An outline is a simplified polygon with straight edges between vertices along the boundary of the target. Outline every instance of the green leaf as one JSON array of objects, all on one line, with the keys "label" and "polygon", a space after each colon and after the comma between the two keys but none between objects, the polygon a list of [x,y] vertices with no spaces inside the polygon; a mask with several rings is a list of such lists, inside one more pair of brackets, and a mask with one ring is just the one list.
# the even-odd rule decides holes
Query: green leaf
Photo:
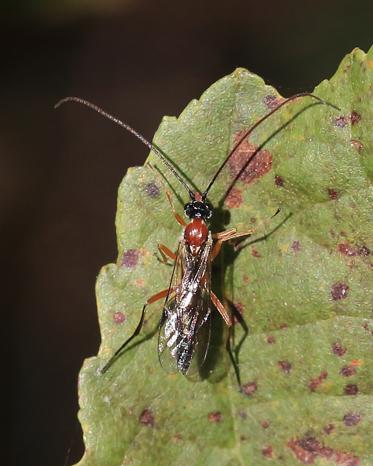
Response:
[{"label": "green leaf", "polygon": [[[224,349],[226,334],[220,315],[215,317],[212,350],[207,375],[199,381],[165,373],[158,362],[156,329],[163,302],[149,306],[146,323],[137,341],[103,375],[98,371],[127,337],[135,330],[145,299],[168,287],[172,268],[157,260],[157,243],[163,243],[175,251],[181,232],[168,204],[160,176],[146,166],[129,169],[120,187],[117,212],[118,262],[103,267],[97,281],[97,298],[102,339],[99,355],[86,361],[79,377],[80,417],[87,449],[79,466],[158,465],[230,465],[301,464],[373,465],[372,419],[373,413],[372,328],[373,290],[373,175],[372,100],[373,49],[367,54],[357,49],[345,57],[333,79],[321,83],[313,93],[341,107],[341,112],[306,98],[291,102],[263,123],[234,155],[210,192],[210,200],[216,208],[212,231],[235,227],[239,231],[255,228],[256,232],[237,253],[227,244],[214,267],[214,289],[225,303],[231,302],[241,312],[249,330],[246,338],[240,324],[234,326],[236,344],[243,339],[238,356],[243,392],[239,393],[233,368]],[[241,68],[211,86],[198,101],[192,101],[178,118],[164,117],[154,139],[195,187],[203,191],[239,135],[278,103],[282,97],[257,76]],[[187,199],[185,191],[153,154],[149,160],[161,171],[174,192],[175,208],[180,214]],[[239,180],[232,185],[236,174],[254,148],[264,145]]]}]

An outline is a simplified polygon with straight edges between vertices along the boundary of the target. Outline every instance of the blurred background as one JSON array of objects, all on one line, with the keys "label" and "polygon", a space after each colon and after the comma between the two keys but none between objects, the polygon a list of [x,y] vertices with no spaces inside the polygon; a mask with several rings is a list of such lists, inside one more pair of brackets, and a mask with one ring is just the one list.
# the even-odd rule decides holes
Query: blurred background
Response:
[{"label": "blurred background", "polygon": [[3,314],[5,318],[3,359],[5,363],[3,382],[10,396],[4,410],[10,417],[4,424],[11,429],[10,459],[5,464],[21,465],[64,466],[68,449],[72,447],[67,464],[76,462],[82,453],[81,433],[76,421],[78,372],[84,358],[95,354],[100,341],[94,292],[95,278],[101,266],[116,259],[116,243],[114,225],[117,188],[128,166],[143,164],[148,152],[139,142],[108,121],[82,107],[71,104],[53,111],[54,102],[67,95],[76,95],[89,99],[128,122],[151,139],[163,115],[178,115],[192,98],[197,98],[212,83],[240,66],[259,74],[285,96],[312,88],[333,74],[344,55],[357,46],[367,51],[372,41],[371,19],[373,11],[371,1],[328,0],[296,1],[223,1],[67,0],[3,0],[0,4],[0,88],[1,98],[0,123],[1,189],[0,204]]}]

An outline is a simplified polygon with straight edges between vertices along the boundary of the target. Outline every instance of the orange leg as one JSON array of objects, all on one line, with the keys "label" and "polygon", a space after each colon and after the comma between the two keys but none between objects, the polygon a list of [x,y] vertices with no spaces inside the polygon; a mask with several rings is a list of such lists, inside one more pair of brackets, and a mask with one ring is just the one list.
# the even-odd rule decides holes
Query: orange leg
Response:
[{"label": "orange leg", "polygon": [[113,355],[100,371],[102,374],[106,372],[117,358],[121,355],[123,351],[128,345],[140,332],[144,322],[145,312],[148,305],[153,303],[167,296],[171,292],[173,291],[173,287],[169,289],[166,289],[159,292],[148,299],[146,304],[143,307],[140,319],[136,328],[132,335],[117,349]]},{"label": "orange leg", "polygon": [[223,242],[242,237],[251,235],[255,230],[253,229],[248,230],[244,232],[241,232],[237,233],[236,229],[232,229],[230,230],[225,231],[218,233],[216,233],[212,236],[217,240],[216,243],[215,243],[211,253],[211,260],[214,260],[220,252]]},{"label": "orange leg", "polygon": [[147,304],[151,304],[165,297],[174,290],[172,289],[174,288],[170,288],[161,291],[151,297],[147,300]]},{"label": "orange leg", "polygon": [[230,239],[232,235],[236,234],[237,229],[233,228],[232,229],[223,231],[221,232],[213,233],[212,238],[218,240],[222,240],[225,238]]},{"label": "orange leg", "polygon": [[166,246],[162,244],[158,244],[158,249],[162,256],[164,264],[165,263],[167,263],[167,257],[173,260],[174,262],[177,258],[177,254],[173,252]]},{"label": "orange leg", "polygon": [[218,311],[224,320],[228,327],[232,327],[232,321],[231,317],[227,311],[224,306],[217,297],[211,290],[210,292],[211,296],[211,300],[215,307]]}]

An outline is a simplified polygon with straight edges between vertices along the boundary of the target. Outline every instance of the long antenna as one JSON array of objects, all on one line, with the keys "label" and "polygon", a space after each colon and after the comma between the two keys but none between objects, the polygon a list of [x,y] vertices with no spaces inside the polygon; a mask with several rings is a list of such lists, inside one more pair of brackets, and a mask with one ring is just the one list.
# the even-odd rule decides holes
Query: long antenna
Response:
[{"label": "long antenna", "polygon": [[306,96],[314,98],[322,104],[328,105],[335,109],[340,111],[341,109],[335,105],[326,101],[315,95],[311,93],[305,92],[296,94],[286,99],[282,102],[274,109],[260,119],[252,126],[246,131],[233,148],[228,155],[213,177],[208,185],[206,190],[202,194],[202,198],[205,200],[210,189],[230,158],[248,136],[264,121],[280,109],[280,108],[289,103],[289,102],[301,97],[306,97]]},{"label": "long antenna", "polygon": [[173,174],[184,187],[188,192],[191,199],[194,200],[195,196],[193,191],[179,174],[176,170],[173,164],[168,160],[167,156],[164,151],[155,144],[148,141],[145,137],[130,126],[112,115],[103,110],[103,109],[92,103],[79,97],[70,96],[60,100],[60,101],[56,103],[54,107],[55,109],[59,107],[63,104],[69,102],[75,102],[84,105],[89,108],[95,111],[101,115],[107,118],[131,133],[135,136],[144,144],[157,155],[164,164]]}]

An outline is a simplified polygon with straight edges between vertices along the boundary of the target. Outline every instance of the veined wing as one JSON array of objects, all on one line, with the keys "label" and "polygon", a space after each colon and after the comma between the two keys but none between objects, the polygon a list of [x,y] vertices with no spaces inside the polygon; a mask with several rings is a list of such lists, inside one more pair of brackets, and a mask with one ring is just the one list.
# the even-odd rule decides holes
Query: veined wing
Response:
[{"label": "veined wing", "polygon": [[158,346],[159,358],[162,366],[169,372],[181,371],[184,375],[192,371],[192,366],[199,369],[205,361],[210,338],[211,326],[210,319],[211,309],[210,288],[211,284],[210,263],[210,256],[213,239],[209,238],[197,256],[192,255],[182,239],[181,241],[170,286],[172,291],[166,299],[160,326]]}]

